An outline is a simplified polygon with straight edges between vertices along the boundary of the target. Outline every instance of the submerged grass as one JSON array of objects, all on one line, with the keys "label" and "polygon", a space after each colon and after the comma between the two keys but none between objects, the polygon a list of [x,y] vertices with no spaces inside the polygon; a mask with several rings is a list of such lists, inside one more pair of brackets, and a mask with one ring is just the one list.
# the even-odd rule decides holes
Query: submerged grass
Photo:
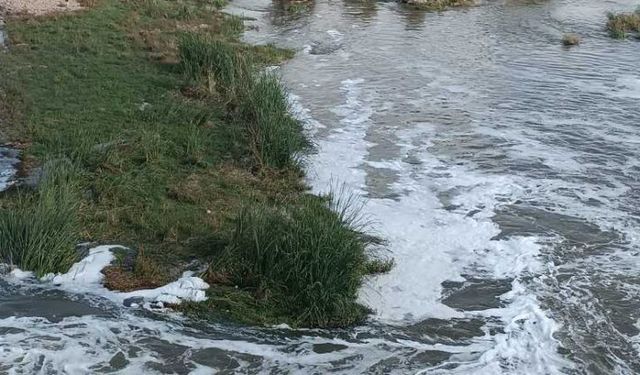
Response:
[{"label": "submerged grass", "polygon": [[622,39],[631,34],[635,34],[636,36],[640,36],[640,8],[634,12],[617,14],[609,13],[606,27],[610,34],[613,38]]},{"label": "submerged grass", "polygon": [[69,163],[62,161],[47,163],[44,168],[42,180],[34,193],[22,190],[15,192],[16,198],[11,206],[3,208],[0,212],[0,257],[12,264],[24,269],[34,271],[40,276],[50,272],[66,272],[76,259],[75,246],[79,237],[79,224],[77,218],[77,211],[79,207],[79,201],[76,188],[73,182],[73,170]]},{"label": "submerged grass", "polygon": [[[37,166],[52,158],[67,159],[75,172],[54,185],[45,181],[37,191],[3,195],[0,216],[0,245],[3,257],[40,273],[65,271],[75,257],[73,246],[77,239],[122,244],[145,251],[145,271],[110,269],[108,282],[123,290],[157,282],[157,275],[170,278],[182,272],[180,265],[194,258],[225,266],[229,272],[210,272],[213,286],[208,303],[189,307],[200,316],[216,317],[222,315],[253,323],[289,321],[302,326],[347,325],[361,320],[366,310],[354,301],[363,275],[374,269],[364,252],[367,240],[356,232],[342,211],[334,212],[320,199],[307,197],[296,155],[308,147],[300,123],[290,116],[287,95],[277,77],[263,72],[264,65],[276,63],[292,53],[271,46],[253,47],[238,42],[241,20],[215,12],[220,2],[197,0],[102,0],[94,8],[78,13],[6,21],[12,52],[0,55],[0,115],[6,116],[5,133],[25,145],[23,159]],[[230,279],[237,282],[238,289],[229,286]]]}]

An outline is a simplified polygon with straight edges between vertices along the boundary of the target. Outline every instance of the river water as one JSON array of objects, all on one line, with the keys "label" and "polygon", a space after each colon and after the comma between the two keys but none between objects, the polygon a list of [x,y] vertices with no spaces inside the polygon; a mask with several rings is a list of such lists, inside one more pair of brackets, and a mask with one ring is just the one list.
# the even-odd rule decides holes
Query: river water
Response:
[{"label": "river water", "polygon": [[[229,10],[255,19],[245,37],[252,43],[274,43],[298,50],[297,56],[279,70],[291,94],[292,108],[305,122],[317,149],[305,158],[311,187],[318,193],[338,186],[363,199],[372,231],[387,240],[381,255],[395,258],[396,267],[388,274],[369,279],[361,292],[361,300],[376,311],[367,325],[345,330],[291,330],[285,327],[259,329],[188,322],[177,316],[123,308],[97,296],[77,295],[41,285],[8,279],[0,284],[0,373],[21,374],[148,373],[383,374],[632,374],[640,372],[640,40],[615,41],[603,29],[606,11],[631,11],[638,3],[629,0],[601,1],[582,0],[490,1],[468,9],[426,13],[383,2],[317,0],[309,9],[292,13],[263,0],[235,0]],[[582,35],[582,45],[568,49],[560,44],[564,32]]]}]

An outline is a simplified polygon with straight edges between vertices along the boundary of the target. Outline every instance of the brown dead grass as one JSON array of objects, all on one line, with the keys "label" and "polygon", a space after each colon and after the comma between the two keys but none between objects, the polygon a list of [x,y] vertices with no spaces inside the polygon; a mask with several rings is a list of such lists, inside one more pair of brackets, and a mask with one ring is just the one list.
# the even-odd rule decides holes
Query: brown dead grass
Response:
[{"label": "brown dead grass", "polygon": [[101,272],[105,275],[104,282],[104,286],[110,290],[121,291],[125,292],[144,289],[156,288],[165,284],[168,280],[160,266],[149,257],[145,256],[142,249],[136,258],[134,268],[130,270],[121,265],[114,265],[104,268]]}]

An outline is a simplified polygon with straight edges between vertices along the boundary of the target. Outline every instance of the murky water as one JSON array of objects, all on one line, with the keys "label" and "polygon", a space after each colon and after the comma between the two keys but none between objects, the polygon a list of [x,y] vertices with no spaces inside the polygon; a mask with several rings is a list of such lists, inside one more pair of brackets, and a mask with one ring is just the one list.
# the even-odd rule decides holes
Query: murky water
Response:
[{"label": "murky water", "polygon": [[[258,19],[245,38],[256,43],[272,42],[297,49],[300,53],[281,69],[298,115],[306,120],[318,150],[307,158],[310,183],[317,192],[344,183],[348,190],[368,199],[365,209],[398,264],[391,273],[368,280],[360,299],[377,310],[367,326],[335,331],[242,328],[230,325],[204,326],[182,321],[179,317],[125,309],[95,297],[76,296],[22,283],[0,284],[0,373],[203,373],[266,373],[583,374],[640,373],[640,41],[609,40],[603,28],[606,11],[634,10],[635,1],[489,1],[473,8],[436,13],[413,12],[394,3],[317,0],[310,10],[289,15],[271,3],[253,0],[236,0],[230,10]],[[560,45],[563,33],[580,33],[584,43],[570,50]]]}]

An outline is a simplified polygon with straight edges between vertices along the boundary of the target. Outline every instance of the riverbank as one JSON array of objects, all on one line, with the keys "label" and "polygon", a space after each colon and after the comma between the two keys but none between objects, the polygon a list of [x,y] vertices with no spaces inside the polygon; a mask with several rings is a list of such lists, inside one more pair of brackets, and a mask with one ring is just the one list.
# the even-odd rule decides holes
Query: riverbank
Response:
[{"label": "riverbank", "polygon": [[308,195],[298,155],[309,147],[300,123],[289,115],[287,97],[276,76],[261,73],[263,67],[281,62],[293,53],[270,46],[253,47],[238,42],[243,29],[243,20],[219,12],[220,2],[186,1],[131,1],[124,3],[106,0],[73,14],[54,14],[36,18],[27,16],[9,18],[6,23],[11,51],[0,57],[1,113],[6,140],[22,147],[21,175],[40,181],[36,188],[23,186],[2,194],[0,221],[0,241],[3,245],[2,257],[41,275],[51,272],[65,272],[80,255],[72,249],[77,242],[120,243],[134,250],[135,260],[118,262],[106,271],[106,284],[120,290],[154,287],[176,278],[187,268],[196,268],[210,285],[207,303],[187,306],[184,310],[202,317],[231,318],[249,323],[268,324],[283,323],[306,326],[341,326],[360,322],[368,312],[355,298],[364,276],[389,265],[366,255],[367,238],[353,218],[350,205],[331,198]]}]

